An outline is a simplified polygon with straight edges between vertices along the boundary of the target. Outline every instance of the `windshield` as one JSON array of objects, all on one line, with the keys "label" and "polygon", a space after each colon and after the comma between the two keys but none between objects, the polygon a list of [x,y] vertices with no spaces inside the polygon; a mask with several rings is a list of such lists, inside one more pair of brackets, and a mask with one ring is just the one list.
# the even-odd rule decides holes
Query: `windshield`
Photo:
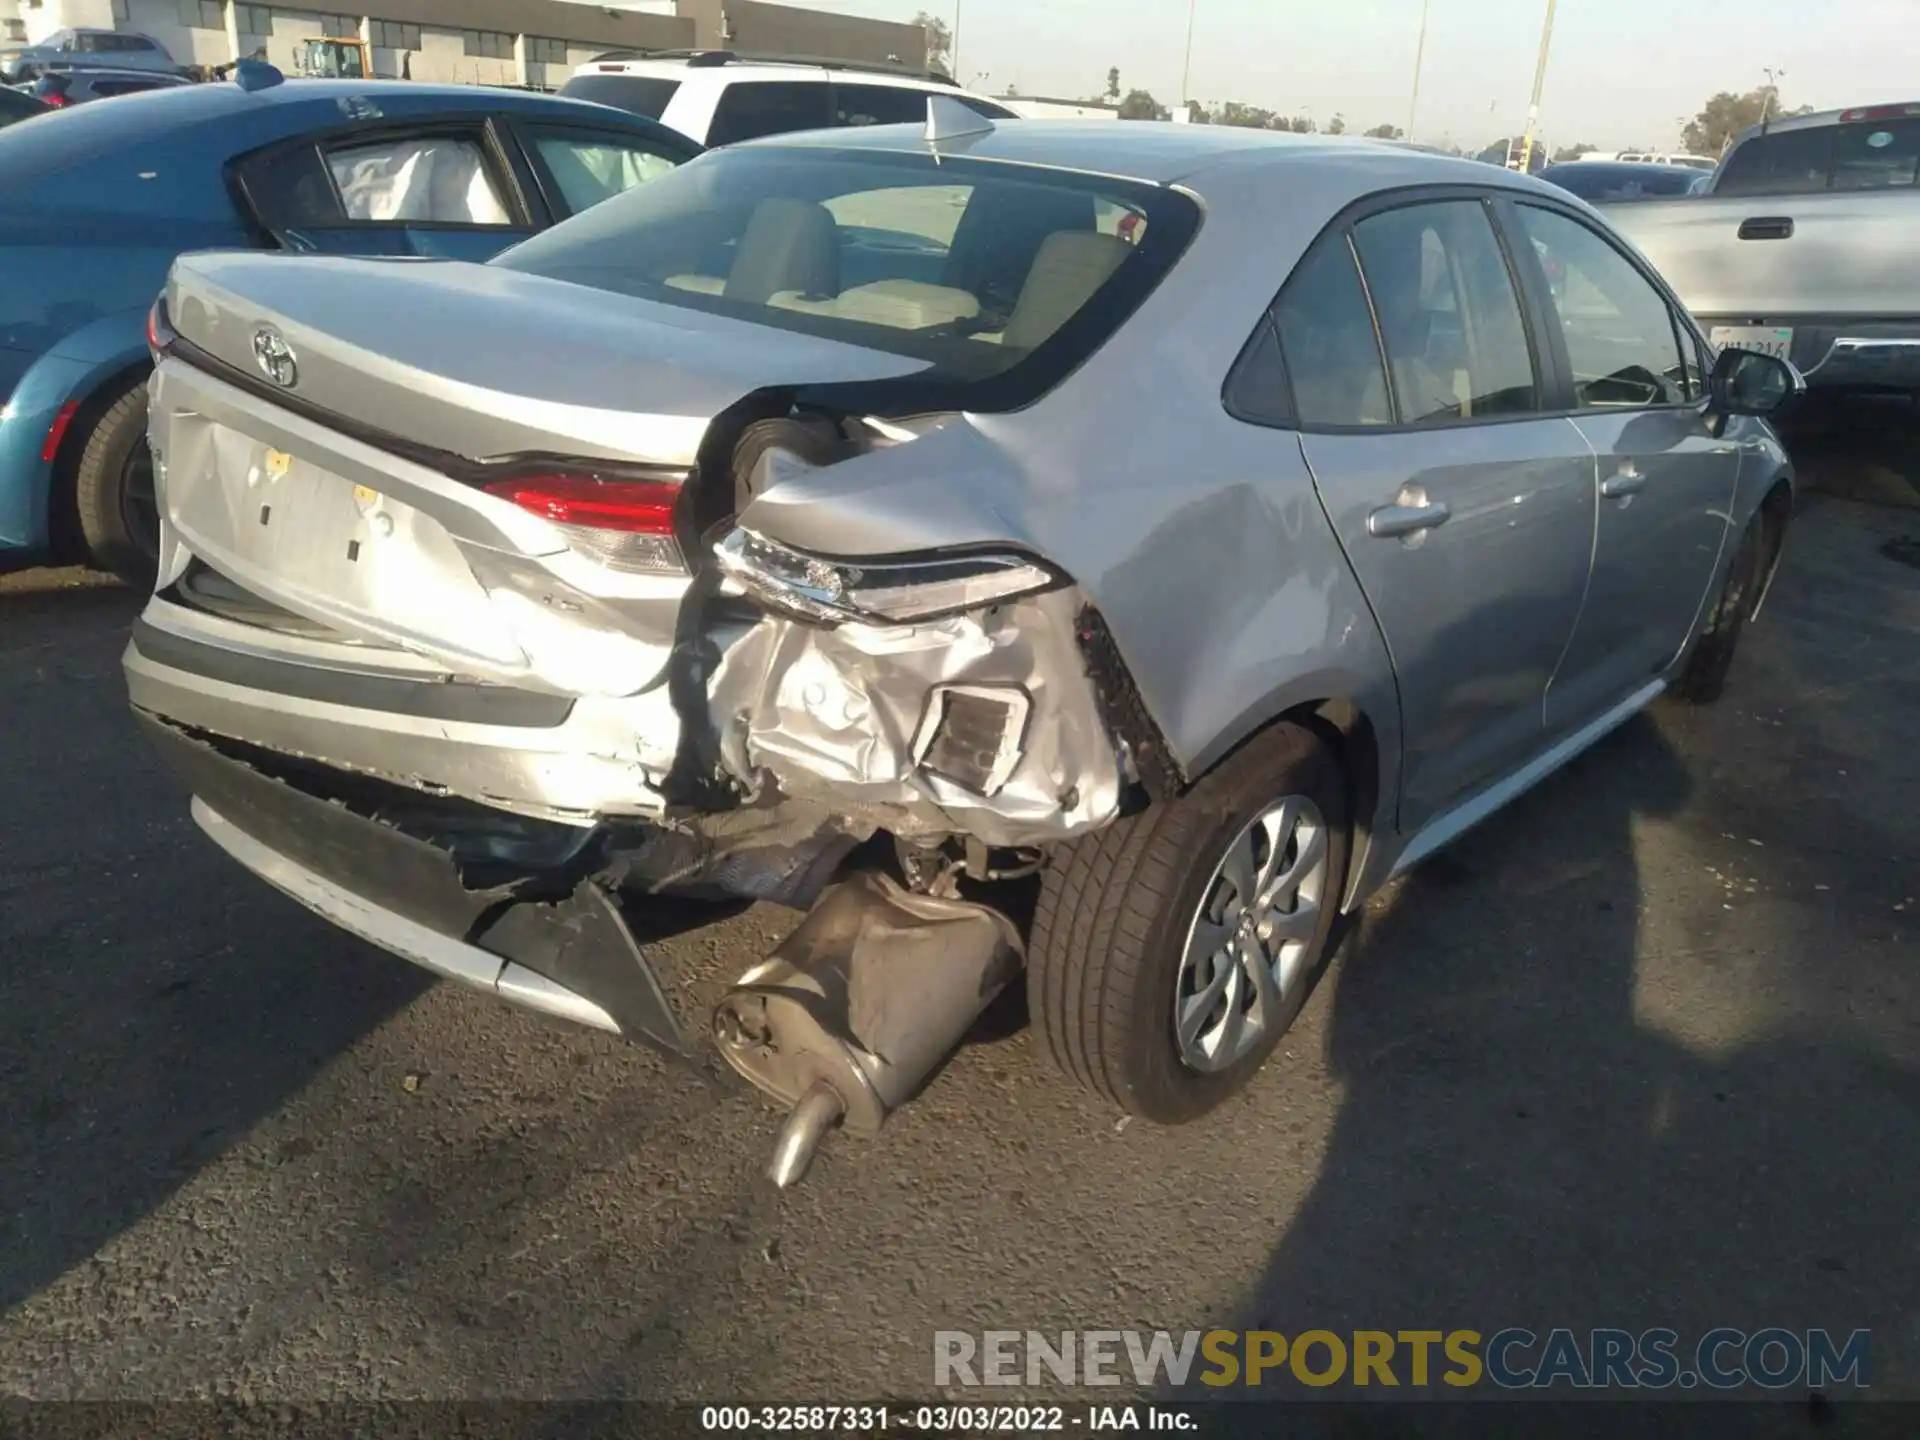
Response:
[{"label": "windshield", "polygon": [[515,247],[492,263],[517,271],[841,340],[930,362],[926,381],[972,383],[1004,377],[1032,399],[1106,341],[1174,263],[1199,222],[1198,208],[1185,196],[1160,187],[1041,168],[918,154],[757,145],[714,152]]}]

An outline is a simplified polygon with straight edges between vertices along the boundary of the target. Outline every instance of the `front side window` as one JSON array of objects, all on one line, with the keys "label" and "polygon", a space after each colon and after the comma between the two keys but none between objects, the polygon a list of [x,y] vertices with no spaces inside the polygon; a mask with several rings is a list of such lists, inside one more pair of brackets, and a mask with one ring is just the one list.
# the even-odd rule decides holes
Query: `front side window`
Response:
[{"label": "front side window", "polygon": [[1484,206],[1474,199],[1416,204],[1367,217],[1354,226],[1354,243],[1384,345],[1399,424],[1416,425],[1529,412],[1538,409],[1538,391],[1523,317],[1499,241]]},{"label": "front side window", "polygon": [[677,166],[677,159],[640,140],[588,132],[566,133],[543,129],[533,135],[533,145],[569,212],[576,214],[665,174]]},{"label": "front side window", "polygon": [[1900,120],[1840,126],[1835,140],[1831,188],[1838,190],[1854,190],[1914,187],[1917,167],[1920,163],[1920,120]]},{"label": "front side window", "polygon": [[1617,249],[1589,226],[1556,212],[1525,204],[1518,207],[1521,223],[1546,272],[1573,376],[1575,399],[1580,408],[1641,408],[1685,404],[1697,394],[1699,379],[1681,352],[1678,326],[1665,298]]},{"label": "front side window", "polygon": [[[788,147],[714,151],[512,249],[493,263],[558,280],[845,341],[925,361],[924,379],[964,384],[1010,374],[1043,348],[1065,362],[1040,365],[1026,375],[1061,374],[1107,340],[1176,260],[1200,218],[1191,200],[1167,189],[1059,171],[946,157]],[[1102,216],[1139,215],[1137,243],[1102,227]]]},{"label": "front side window", "polygon": [[719,146],[772,135],[828,127],[832,122],[829,85],[817,82],[740,82],[727,84],[715,109],[707,139],[708,145]]},{"label": "front side window", "polygon": [[1291,381],[1295,413],[1302,425],[1335,427],[1392,425],[1392,401],[1371,314],[1347,234],[1343,231],[1322,238],[1297,267],[1282,293],[1275,315],[1286,371]]}]

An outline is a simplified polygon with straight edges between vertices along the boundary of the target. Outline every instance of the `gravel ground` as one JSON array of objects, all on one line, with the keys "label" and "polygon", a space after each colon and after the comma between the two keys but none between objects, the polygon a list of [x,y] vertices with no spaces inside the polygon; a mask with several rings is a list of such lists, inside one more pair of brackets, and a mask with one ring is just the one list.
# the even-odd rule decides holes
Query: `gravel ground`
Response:
[{"label": "gravel ground", "polygon": [[[1920,770],[1912,759],[1920,696],[1920,574],[1879,547],[1920,527],[1911,512],[1815,499],[1796,526],[1788,566],[1717,708],[1656,708],[1375,902],[1276,1060],[1242,1099],[1180,1132],[1126,1123],[1055,1075],[1013,1012],[988,1029],[876,1143],[833,1139],[803,1186],[777,1202],[758,1182],[778,1116],[753,1095],[717,1097],[641,1052],[443,987],[332,929],[244,874],[201,838],[127,719],[117,661],[136,598],[63,571],[0,583],[0,679],[7,760],[0,781],[0,1395],[32,1397],[625,1397],[862,1399],[929,1393],[934,1329],[1267,1326],[1277,1329],[1775,1325],[1874,1330],[1875,1390],[1920,1396],[1920,1184]],[[667,942],[716,983],[765,951],[793,917],[761,908]]]}]

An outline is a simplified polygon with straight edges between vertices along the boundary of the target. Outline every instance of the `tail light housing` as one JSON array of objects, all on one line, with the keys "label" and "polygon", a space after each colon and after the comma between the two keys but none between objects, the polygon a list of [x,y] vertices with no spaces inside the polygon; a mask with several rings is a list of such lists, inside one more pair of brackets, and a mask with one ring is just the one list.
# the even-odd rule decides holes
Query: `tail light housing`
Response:
[{"label": "tail light housing", "polygon": [[596,475],[558,472],[525,474],[488,483],[485,491],[549,522],[564,535],[570,547],[614,571],[645,574],[685,574],[686,565],[676,532],[676,515],[683,487],[679,479],[602,477]]}]

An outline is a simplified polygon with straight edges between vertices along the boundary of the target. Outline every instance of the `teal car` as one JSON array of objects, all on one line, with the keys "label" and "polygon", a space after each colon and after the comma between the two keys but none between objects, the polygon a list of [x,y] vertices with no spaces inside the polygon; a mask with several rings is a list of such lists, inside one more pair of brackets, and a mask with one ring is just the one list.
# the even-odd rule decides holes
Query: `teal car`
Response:
[{"label": "teal car", "polygon": [[141,584],[151,579],[157,547],[158,507],[146,448],[147,316],[175,256],[188,251],[247,248],[303,253],[478,260],[693,157],[701,147],[658,123],[607,107],[525,91],[384,81],[286,80],[269,65],[243,61],[231,82],[186,86],[45,114],[0,133],[0,387],[0,571],[50,560],[84,560]]}]

